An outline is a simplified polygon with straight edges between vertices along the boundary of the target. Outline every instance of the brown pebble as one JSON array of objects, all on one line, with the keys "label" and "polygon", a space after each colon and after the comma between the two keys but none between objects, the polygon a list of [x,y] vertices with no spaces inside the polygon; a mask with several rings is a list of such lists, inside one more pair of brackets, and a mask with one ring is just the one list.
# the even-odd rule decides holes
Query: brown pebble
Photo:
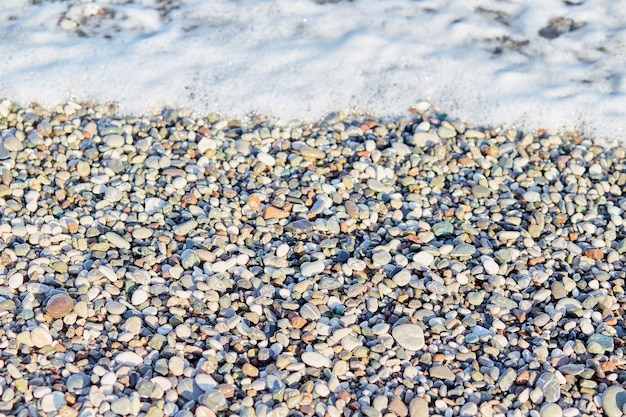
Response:
[{"label": "brown pebble", "polygon": [[52,318],[56,319],[61,318],[68,314],[73,310],[74,306],[74,301],[68,294],[62,293],[51,296],[46,305],[46,311]]},{"label": "brown pebble", "polygon": [[230,398],[234,396],[235,390],[234,386],[229,384],[221,384],[217,386],[217,390],[221,391],[225,398]]},{"label": "brown pebble", "polygon": [[312,415],[315,413],[315,409],[310,405],[301,405],[300,408],[300,412],[301,412],[306,415]]},{"label": "brown pebble", "polygon": [[291,324],[294,328],[299,329],[305,326],[307,322],[307,320],[299,316],[295,316],[297,317],[294,317],[290,320]]},{"label": "brown pebble", "polygon": [[530,374],[528,370],[521,372],[517,377],[515,383],[515,384],[519,386],[527,384],[530,377]]},{"label": "brown pebble", "polygon": [[590,249],[585,249],[583,252],[584,255],[592,259],[599,260],[603,259],[604,255],[603,251],[599,249],[588,248]]},{"label": "brown pebble", "polygon": [[404,403],[398,396],[394,396],[389,403],[387,409],[396,415],[400,417],[406,417],[408,414],[408,408]]},{"label": "brown pebble", "polygon": [[247,204],[252,211],[257,212],[260,208],[260,197],[257,195],[253,195],[248,199]]},{"label": "brown pebble", "polygon": [[242,367],[242,370],[246,376],[251,377],[257,377],[259,374],[259,370],[254,366],[249,363],[245,363]]},{"label": "brown pebble", "polygon": [[272,219],[281,219],[289,217],[290,212],[271,206],[267,206],[264,210],[263,216],[265,220]]},{"label": "brown pebble", "polygon": [[562,156],[558,158],[557,162],[557,166],[559,170],[564,170],[567,165],[567,163],[571,158],[571,156]]},{"label": "brown pebble", "polygon": [[482,150],[485,155],[492,156],[498,156],[499,152],[499,148],[496,146],[487,146],[482,149]]},{"label": "brown pebble", "polygon": [[616,370],[617,368],[617,366],[610,360],[607,361],[601,364],[601,369],[606,373],[610,373]]},{"label": "brown pebble", "polygon": [[197,204],[198,200],[196,196],[193,192],[192,192],[183,196],[181,200],[181,205],[184,209],[185,208],[190,205],[194,205]]}]

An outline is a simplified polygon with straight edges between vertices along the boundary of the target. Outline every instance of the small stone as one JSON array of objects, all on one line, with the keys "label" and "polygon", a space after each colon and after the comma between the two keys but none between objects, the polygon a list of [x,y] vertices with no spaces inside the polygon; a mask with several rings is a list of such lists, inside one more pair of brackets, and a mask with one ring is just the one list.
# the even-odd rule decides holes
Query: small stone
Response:
[{"label": "small stone", "polygon": [[305,303],[300,309],[300,313],[301,317],[307,320],[313,320],[313,321],[317,320],[321,318],[321,314],[318,308],[313,304],[309,303]]},{"label": "small stone", "polygon": [[101,265],[98,269],[99,272],[112,282],[116,282],[118,278],[117,275],[113,269],[109,266],[105,265]]},{"label": "small stone", "polygon": [[127,311],[127,307],[123,304],[119,302],[115,301],[108,301],[105,306],[107,310],[110,314],[119,315],[120,315]]},{"label": "small stone", "polygon": [[121,249],[129,250],[131,246],[129,242],[124,238],[118,234],[113,232],[106,232],[105,236],[107,240],[111,245]]},{"label": "small stone", "polygon": [[126,397],[121,397],[111,402],[111,411],[119,415],[127,415],[131,413],[132,407],[130,399]]},{"label": "small stone", "polygon": [[498,274],[499,270],[499,265],[491,258],[487,256],[486,256],[481,257],[481,258],[485,272],[490,275],[494,275]]},{"label": "small stone", "polygon": [[479,198],[483,198],[487,197],[491,194],[491,190],[487,187],[481,185],[477,185],[472,188],[472,193],[474,197]]},{"label": "small stone", "polygon": [[73,394],[86,388],[91,385],[91,380],[89,376],[84,374],[72,374],[67,380],[66,385],[68,392],[73,393]]},{"label": "small stone", "polygon": [[388,405],[387,409],[396,415],[396,416],[401,417],[406,417],[408,414],[408,408],[404,403],[398,396],[394,395]]},{"label": "small stone", "polygon": [[612,352],[614,349],[614,341],[613,337],[608,336],[601,334],[594,334],[588,339],[587,344],[587,349],[589,353],[598,354],[603,354],[606,352]]},{"label": "small stone", "polygon": [[15,383],[15,387],[18,392],[23,393],[28,389],[28,381],[24,378],[20,378],[16,380],[15,379],[14,385]]},{"label": "small stone", "polygon": [[174,356],[169,359],[169,361],[168,365],[170,373],[175,376],[180,376],[183,374],[184,370],[184,360],[178,356]]},{"label": "small stone", "polygon": [[506,368],[508,369],[504,372],[503,372],[498,383],[499,387],[504,392],[510,391],[509,390],[515,381],[517,377],[516,371],[510,368]]},{"label": "small stone", "polygon": [[65,395],[61,392],[55,391],[45,395],[41,398],[40,403],[40,407],[43,412],[48,413],[56,413],[66,404]]},{"label": "small stone", "polygon": [[220,390],[216,389],[209,389],[199,398],[199,403],[206,406],[213,411],[220,411],[226,408],[227,404],[227,401],[224,395]]},{"label": "small stone", "polygon": [[534,191],[527,191],[523,193],[522,198],[526,201],[530,203],[534,203],[540,201],[541,197],[541,196],[538,192]]},{"label": "small stone", "polygon": [[242,371],[246,376],[251,377],[257,377],[259,374],[259,369],[249,363],[245,363],[242,367]]},{"label": "small stone", "polygon": [[455,380],[455,376],[453,372],[447,367],[443,365],[436,365],[432,366],[429,372],[430,376],[431,376],[435,378],[453,381]]},{"label": "small stone", "polygon": [[103,138],[103,142],[108,146],[112,148],[119,148],[124,146],[125,142],[124,138],[121,135],[117,134],[112,134],[108,135]]},{"label": "small stone", "polygon": [[317,352],[311,351],[302,353],[301,358],[304,363],[309,366],[316,368],[331,368],[331,361],[327,357]]},{"label": "small stone", "polygon": [[195,376],[195,382],[203,391],[207,391],[211,389],[215,389],[218,385],[214,378],[213,377],[207,374],[200,373]]},{"label": "small stone", "polygon": [[432,227],[432,231],[436,237],[442,236],[449,235],[453,233],[454,229],[453,225],[449,222],[437,222],[439,223],[435,223]]},{"label": "small stone", "polygon": [[42,326],[40,326],[33,329],[30,333],[32,342],[34,346],[40,348],[51,345],[53,341],[52,337],[49,330]]},{"label": "small stone", "polygon": [[195,412],[194,417],[216,417],[216,415],[214,411],[213,411],[209,408],[203,405],[199,405],[198,407],[197,405]]},{"label": "small stone", "polygon": [[557,377],[553,373],[547,372],[543,372],[540,376],[536,383],[536,387],[542,392],[546,402],[556,402],[560,399],[561,395],[560,390],[560,385]]},{"label": "small stone", "polygon": [[166,336],[157,333],[153,335],[151,339],[148,343],[148,347],[149,346],[153,349],[160,351],[164,345],[167,340]]},{"label": "small stone", "polygon": [[554,403],[548,403],[548,404],[543,405],[540,411],[540,416],[543,417],[563,417],[563,411],[559,405]]},{"label": "small stone", "polygon": [[476,252],[476,248],[474,245],[462,243],[454,247],[454,248],[450,253],[451,256],[459,257],[472,256]]},{"label": "small stone", "polygon": [[148,292],[143,289],[139,288],[140,289],[135,290],[132,295],[131,298],[131,303],[135,306],[137,306],[142,304],[147,300],[149,296]]},{"label": "small stone", "polygon": [[595,260],[600,260],[604,258],[604,253],[599,249],[594,249],[591,248],[583,250],[583,254],[588,257]]},{"label": "small stone", "polygon": [[12,135],[6,137],[3,143],[5,149],[12,152],[16,151],[18,152],[23,150],[24,146],[22,142],[14,136]]},{"label": "small stone", "polygon": [[422,147],[430,147],[440,143],[441,139],[437,134],[425,132],[418,132],[413,135],[413,141],[415,146]]},{"label": "small stone", "polygon": [[174,234],[177,236],[185,236],[187,235],[198,227],[198,223],[194,220],[190,220],[185,222],[184,222],[176,226],[172,229]]},{"label": "small stone", "polygon": [[484,299],[485,296],[483,292],[477,292],[473,291],[466,294],[466,300],[471,304],[475,306],[481,305],[483,303]]},{"label": "small stone", "polygon": [[420,398],[413,398],[409,404],[409,417],[429,417],[430,415],[428,404],[424,399]]},{"label": "small stone", "polygon": [[602,396],[602,406],[604,413],[607,417],[619,417],[624,415],[623,412],[624,407],[626,404],[626,390],[625,390],[619,386],[609,386],[604,392]]},{"label": "small stone", "polygon": [[22,285],[24,281],[24,276],[20,273],[15,273],[9,277],[8,282],[9,287],[13,289],[16,289]]},{"label": "small stone", "polygon": [[0,311],[15,311],[16,305],[14,301],[12,300],[0,300]]},{"label": "small stone", "polygon": [[290,213],[288,211],[271,206],[266,206],[263,211],[263,217],[265,220],[274,219],[281,219],[289,217]]},{"label": "small stone", "polygon": [[55,319],[62,318],[68,314],[73,311],[74,305],[74,301],[68,294],[64,293],[59,293],[50,297],[46,305],[46,311],[51,317]]},{"label": "small stone", "polygon": [[478,405],[474,403],[465,403],[461,408],[459,415],[461,417],[473,417],[478,415]]},{"label": "small stone", "polygon": [[418,252],[414,255],[412,260],[419,265],[427,267],[433,262],[435,258],[434,257],[431,253],[425,251],[421,251],[419,252]]},{"label": "small stone", "polygon": [[121,353],[114,357],[115,362],[118,364],[134,367],[143,364],[144,361],[142,357],[137,354],[136,352],[126,351]]},{"label": "small stone", "polygon": [[392,328],[392,335],[396,342],[402,347],[407,350],[416,351],[422,349],[425,343],[424,334],[420,326],[412,324],[402,324]]},{"label": "small stone", "polygon": [[191,269],[195,266],[199,265],[200,264],[200,260],[199,258],[194,251],[190,249],[187,249],[182,252],[181,257],[181,264],[183,268],[187,269]]},{"label": "small stone", "polygon": [[145,240],[148,239],[153,236],[153,232],[151,229],[144,227],[138,227],[133,230],[132,234],[133,238],[141,240]]},{"label": "small stone", "polygon": [[272,156],[267,153],[263,152],[259,152],[257,155],[257,160],[265,165],[269,166],[273,166],[276,165],[276,159]]},{"label": "small stone", "polygon": [[400,287],[404,287],[404,286],[408,285],[411,280],[412,276],[410,271],[406,269],[403,269],[393,275],[392,279],[394,283]]},{"label": "small stone", "polygon": [[195,382],[193,378],[184,378],[180,380],[176,386],[176,389],[179,395],[185,399],[190,400],[197,401],[201,396],[204,392]]},{"label": "small stone", "polygon": [[321,261],[315,261],[311,262],[304,262],[301,266],[301,272],[302,276],[307,277],[314,276],[320,274],[324,271],[325,267],[324,263]]},{"label": "small stone", "polygon": [[567,296],[567,292],[563,283],[559,282],[554,282],[551,287],[552,297],[557,300],[560,299],[564,298]]},{"label": "small stone", "polygon": [[374,265],[378,267],[387,265],[391,260],[391,256],[388,251],[382,250],[378,250],[380,251],[375,251],[372,255],[372,261]]}]

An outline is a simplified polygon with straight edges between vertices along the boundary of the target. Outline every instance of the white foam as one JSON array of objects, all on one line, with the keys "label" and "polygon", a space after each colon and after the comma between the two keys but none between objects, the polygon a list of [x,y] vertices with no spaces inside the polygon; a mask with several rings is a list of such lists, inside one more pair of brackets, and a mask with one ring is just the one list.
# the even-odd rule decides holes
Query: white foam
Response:
[{"label": "white foam", "polygon": [[[359,0],[322,5],[310,0],[271,1],[193,0],[166,2],[155,0],[96,0],[26,3],[20,0],[5,0],[0,25],[0,96],[23,103],[34,101],[50,106],[71,99],[80,101],[117,102],[121,112],[140,113],[165,106],[186,107],[201,113],[217,111],[234,118],[255,112],[282,119],[315,120],[330,111],[358,109],[382,116],[402,116],[420,100],[429,100],[447,112],[474,124],[497,125],[523,129],[576,130],[601,138],[622,139],[626,117],[626,102],[623,65],[626,54],[626,10],[613,0],[587,0],[573,7],[560,0],[505,2],[494,0],[470,2],[463,0]],[[585,25],[551,40],[538,35],[551,19],[564,17]]]}]

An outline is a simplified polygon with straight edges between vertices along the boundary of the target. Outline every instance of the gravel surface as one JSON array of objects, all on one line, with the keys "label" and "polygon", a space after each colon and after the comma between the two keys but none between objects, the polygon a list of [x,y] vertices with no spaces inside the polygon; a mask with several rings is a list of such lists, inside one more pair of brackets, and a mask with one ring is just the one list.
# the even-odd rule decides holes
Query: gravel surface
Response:
[{"label": "gravel surface", "polygon": [[24,416],[307,416],[423,417],[428,416],[620,416],[626,400],[624,297],[626,149],[600,147],[585,138],[472,127],[420,102],[405,119],[383,120],[363,114],[333,114],[311,125],[278,126],[254,116],[247,123],[171,110],[140,117],[118,117],[111,106],[69,103],[51,111],[37,106],[23,108],[6,101],[0,104],[0,414]]}]

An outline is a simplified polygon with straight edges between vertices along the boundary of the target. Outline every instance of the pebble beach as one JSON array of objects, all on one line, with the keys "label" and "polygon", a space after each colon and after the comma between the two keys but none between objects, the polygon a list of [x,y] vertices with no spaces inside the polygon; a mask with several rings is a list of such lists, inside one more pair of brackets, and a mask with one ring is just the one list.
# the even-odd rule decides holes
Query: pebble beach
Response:
[{"label": "pebble beach", "polygon": [[626,148],[599,144],[583,136],[471,126],[422,101],[403,116],[387,120],[362,113],[332,113],[313,123],[277,124],[258,116],[243,122],[179,109],[134,116],[119,116],[114,106],[71,102],[51,108],[3,101],[0,106],[0,414],[22,416],[117,416],[372,417],[483,416],[532,417],[621,416],[626,403],[624,343],[625,273]]}]

